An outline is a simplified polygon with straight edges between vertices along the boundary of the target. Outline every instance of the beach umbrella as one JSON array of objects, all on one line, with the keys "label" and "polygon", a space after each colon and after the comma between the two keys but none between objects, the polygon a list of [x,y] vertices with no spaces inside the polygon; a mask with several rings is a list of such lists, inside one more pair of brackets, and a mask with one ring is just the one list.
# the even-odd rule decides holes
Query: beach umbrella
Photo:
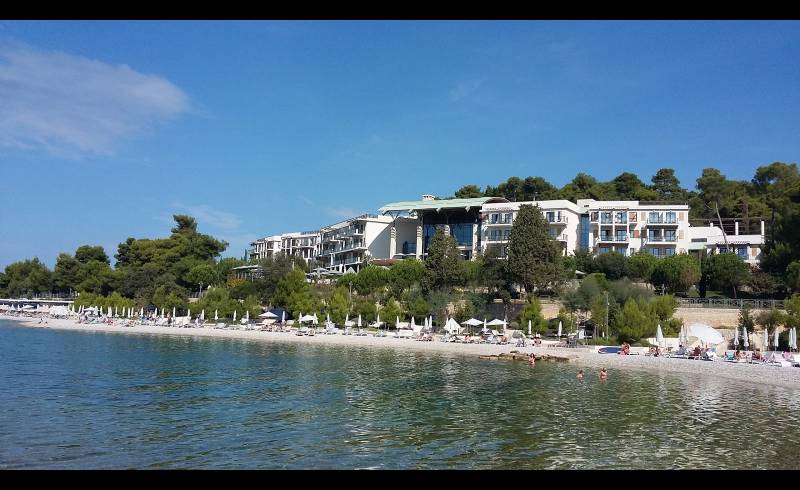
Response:
[{"label": "beach umbrella", "polygon": [[743,327],[743,331],[742,335],[743,339],[743,345],[746,351],[749,346],[749,340],[747,331],[745,327]]},{"label": "beach umbrella", "polygon": [[235,322],[237,317],[237,312],[235,309],[233,316],[233,322]]},{"label": "beach umbrella", "polygon": [[557,334],[559,340],[562,334],[562,323],[560,320],[559,322]]},{"label": "beach umbrella", "polygon": [[484,318],[483,325],[482,333],[483,331],[484,333],[488,331],[486,318]]},{"label": "beach umbrella", "polygon": [[176,307],[173,307],[172,316],[172,318],[175,318],[176,316]]},{"label": "beach umbrella", "polygon": [[[249,310],[246,310],[245,319],[246,322],[249,322]],[[316,318],[315,319],[316,321]]]},{"label": "beach umbrella", "polygon": [[779,335],[777,329],[777,327],[774,332],[774,350],[776,350],[777,351],[779,343]]},{"label": "beach umbrella", "polygon": [[[379,330],[381,326],[380,318],[379,314],[377,314],[376,321],[376,325]],[[387,332],[388,330],[388,325],[387,327]]]},{"label": "beach umbrella", "polygon": [[214,319],[216,323],[218,320],[218,309],[215,309]]},{"label": "beach umbrella", "polygon": [[507,325],[507,317],[504,317],[503,324],[503,331],[504,335],[506,333]]},{"label": "beach umbrella", "polygon": [[326,315],[326,326],[328,326],[329,327],[331,323],[330,316],[330,315],[328,312]]},{"label": "beach umbrella", "polygon": [[283,309],[281,319],[281,323],[285,323],[285,319],[286,311],[284,310]]},{"label": "beach umbrella", "polygon": [[[411,318],[411,323],[410,325],[412,328],[416,326],[415,324],[415,320],[413,316]],[[424,327],[428,327],[427,325]],[[427,321],[427,318],[426,319]]]},{"label": "beach umbrella", "polygon": [[116,305],[114,308],[114,316],[117,317],[118,315],[118,309]]},{"label": "beach umbrella", "polygon": [[767,328],[764,329],[764,334],[763,338],[764,342],[764,349],[765,353],[768,349],[769,343],[769,338]]},{"label": "beach umbrella", "polygon": [[191,312],[190,308],[187,308],[187,313],[186,317],[190,319],[191,319]]},{"label": "beach umbrella", "polygon": [[144,316],[144,311],[143,306],[140,310],[140,312],[139,316]]},{"label": "beach umbrella", "polygon": [[108,315],[109,317],[113,317],[112,309],[110,305],[108,308]]},{"label": "beach umbrella", "polygon": [[204,309],[201,310],[200,320],[204,321],[205,317],[204,316]]},{"label": "beach umbrella", "polygon": [[792,348],[796,350],[797,350],[797,342],[796,329],[794,326],[791,331],[792,341]]},{"label": "beach umbrella", "polygon": [[656,342],[658,346],[661,346],[664,341],[664,338],[662,330],[660,324],[657,325],[656,338]]},{"label": "beach umbrella", "polygon": [[362,321],[361,314],[359,314],[357,322],[357,325],[360,329],[362,325]]},{"label": "beach umbrella", "polygon": [[528,327],[528,335],[531,336],[532,332],[532,323],[530,319],[529,318]]}]

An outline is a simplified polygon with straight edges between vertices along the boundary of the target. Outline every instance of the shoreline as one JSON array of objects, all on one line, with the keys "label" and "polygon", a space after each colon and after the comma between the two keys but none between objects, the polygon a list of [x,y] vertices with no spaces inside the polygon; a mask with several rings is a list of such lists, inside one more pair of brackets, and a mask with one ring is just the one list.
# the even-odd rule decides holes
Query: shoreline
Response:
[{"label": "shoreline", "polygon": [[509,345],[447,343],[438,341],[425,342],[387,337],[330,335],[298,336],[294,333],[215,329],[209,328],[186,328],[138,325],[131,327],[103,324],[80,324],[68,319],[48,319],[47,327],[38,324],[39,318],[0,315],[0,320],[8,320],[29,328],[42,328],[99,333],[163,335],[254,340],[265,342],[300,343],[310,345],[343,346],[356,346],[377,348],[411,350],[421,352],[437,352],[478,357],[515,351],[526,354],[549,355],[567,358],[570,365],[580,368],[634,369],[667,374],[692,374],[717,377],[739,382],[796,389],[800,388],[800,369],[765,365],[741,364],[718,361],[707,361],[645,356],[622,356],[611,354],[600,354],[585,349],[544,347],[516,347]]}]

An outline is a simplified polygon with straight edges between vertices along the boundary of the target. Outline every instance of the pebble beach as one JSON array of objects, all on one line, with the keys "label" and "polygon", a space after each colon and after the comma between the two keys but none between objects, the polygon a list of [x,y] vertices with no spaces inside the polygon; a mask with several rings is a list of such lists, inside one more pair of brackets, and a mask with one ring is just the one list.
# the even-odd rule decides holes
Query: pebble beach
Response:
[{"label": "pebble beach", "polygon": [[[451,343],[437,341],[426,342],[390,337],[330,335],[301,336],[287,332],[270,332],[255,330],[234,330],[207,328],[185,328],[143,325],[127,326],[103,324],[81,324],[69,319],[47,319],[47,325],[40,324],[38,318],[31,318],[0,315],[0,319],[10,320],[27,327],[121,334],[167,335],[243,339],[265,342],[297,343],[338,346],[351,346],[449,353],[457,355],[478,356],[496,356],[515,352],[560,358],[579,368],[589,368],[587,375],[592,375],[591,371],[604,367],[612,371],[619,369],[642,369],[667,374],[681,373],[729,379],[733,381],[789,388],[800,388],[800,368],[779,367],[771,365],[732,363],[719,360],[707,361],[638,355],[622,356],[614,354],[599,354],[593,349],[586,348],[526,347],[516,347],[509,345]],[[491,358],[485,362],[514,362],[499,358]]]}]

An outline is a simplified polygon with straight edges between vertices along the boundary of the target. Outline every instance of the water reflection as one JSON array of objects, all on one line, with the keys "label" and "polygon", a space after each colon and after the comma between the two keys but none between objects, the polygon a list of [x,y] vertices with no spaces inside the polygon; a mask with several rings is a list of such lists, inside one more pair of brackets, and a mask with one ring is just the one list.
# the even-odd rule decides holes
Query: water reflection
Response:
[{"label": "water reflection", "polygon": [[585,380],[576,380],[574,367],[489,361],[460,356],[364,348],[261,343],[252,341],[99,334],[29,329],[0,324],[0,369],[13,375],[0,377],[0,439],[0,467],[13,468],[506,468],[736,468],[797,468],[794,456],[800,437],[796,412],[800,391],[735,383],[701,376],[615,371],[607,383],[598,382],[597,373],[587,369]]}]

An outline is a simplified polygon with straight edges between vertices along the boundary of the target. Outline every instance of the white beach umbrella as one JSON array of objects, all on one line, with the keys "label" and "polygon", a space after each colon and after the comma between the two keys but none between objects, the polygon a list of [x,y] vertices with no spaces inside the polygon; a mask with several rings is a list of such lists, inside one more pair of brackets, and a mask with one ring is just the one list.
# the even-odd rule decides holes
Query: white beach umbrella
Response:
[{"label": "white beach umbrella", "polygon": [[774,350],[776,351],[778,350],[779,342],[779,335],[777,329],[777,327],[774,332]]},{"label": "white beach umbrella", "polygon": [[201,310],[200,320],[204,321],[205,320],[204,313],[204,309]]},{"label": "white beach umbrella", "polygon": [[656,338],[656,342],[658,346],[661,346],[664,341],[664,338],[662,330],[660,324],[657,325]]},{"label": "white beach umbrella", "polygon": [[216,323],[218,320],[218,309],[215,309],[214,320]]},{"label": "white beach umbrella", "polygon": [[108,315],[109,317],[113,317],[112,309],[110,305],[108,308]]},{"label": "white beach umbrella", "polygon": [[140,316],[144,316],[144,311],[143,306],[140,310]]},{"label": "white beach umbrella", "polygon": [[116,305],[114,308],[114,317],[117,317],[118,315],[118,309]]},{"label": "white beach umbrella", "polygon": [[410,325],[412,328],[412,329],[416,326],[414,316],[411,317],[411,321]]},{"label": "white beach umbrella", "polygon": [[187,313],[186,317],[190,319],[191,319],[191,312],[190,308],[187,308]]},{"label": "white beach umbrella", "polygon": [[396,316],[396,320],[395,324],[396,328],[399,328],[399,322],[400,324],[399,317],[400,316]]},{"label": "white beach umbrella", "polygon": [[[381,326],[380,317],[378,313],[376,316],[376,327],[380,329]],[[387,325],[387,329],[388,331],[388,327]]]},{"label": "white beach umbrella", "polygon": [[791,331],[792,341],[792,348],[796,350],[797,350],[797,342],[796,329],[794,326]]},{"label": "white beach umbrella", "polygon": [[331,322],[330,318],[330,314],[328,313],[326,313],[326,326],[330,326]]},{"label": "white beach umbrella", "polygon": [[507,328],[507,317],[504,317],[503,324],[503,332],[505,335]]},{"label": "white beach umbrella", "polygon": [[559,322],[557,334],[559,340],[562,334],[562,323],[560,320]]},{"label": "white beach umbrella", "polygon": [[708,344],[718,344],[724,341],[724,337],[719,332],[708,325],[696,323],[688,326],[686,330],[687,340],[693,337],[699,339],[699,340]]},{"label": "white beach umbrella", "polygon": [[734,339],[733,343],[735,347],[738,347],[739,343],[739,339],[738,328],[735,328],[734,331]]},{"label": "white beach umbrella", "polygon": [[743,336],[743,345],[745,349],[749,348],[749,338],[748,333],[745,327],[743,327],[742,338]]},{"label": "white beach umbrella", "polygon": [[234,310],[233,318],[233,322],[235,322],[237,317],[237,312],[238,311]]},{"label": "white beach umbrella", "polygon": [[173,307],[172,316],[172,318],[175,318],[176,316],[176,307]]},{"label": "white beach umbrella", "polygon": [[362,321],[361,314],[359,314],[357,322],[357,325],[360,329],[362,325]]},{"label": "white beach umbrella", "polygon": [[482,333],[483,331],[484,333],[488,331],[486,318],[484,318],[483,325]]},{"label": "white beach umbrella", "polygon": [[282,312],[281,319],[281,323],[285,323],[285,320],[286,312],[284,309]]},{"label": "white beach umbrella", "polygon": [[532,334],[532,323],[530,319],[529,318],[528,327],[528,335],[531,336]]},{"label": "white beach umbrella", "polygon": [[764,331],[763,339],[764,343],[764,349],[765,353],[768,349],[769,343],[769,338],[767,328],[765,328]]},{"label": "white beach umbrella", "polygon": [[245,317],[245,321],[248,322],[249,322],[249,310],[246,310]]}]

